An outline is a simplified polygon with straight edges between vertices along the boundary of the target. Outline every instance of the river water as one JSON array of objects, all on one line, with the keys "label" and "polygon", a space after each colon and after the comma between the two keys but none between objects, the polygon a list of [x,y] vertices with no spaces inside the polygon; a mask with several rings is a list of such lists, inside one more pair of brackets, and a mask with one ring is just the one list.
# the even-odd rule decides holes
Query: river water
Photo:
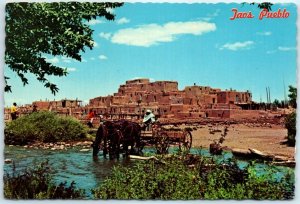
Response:
[{"label": "river water", "polygon": [[[46,160],[48,160],[51,168],[54,172],[54,180],[57,184],[65,181],[69,184],[73,181],[75,181],[78,188],[84,189],[88,198],[92,198],[91,189],[97,187],[106,178],[111,174],[112,166],[119,165],[128,166],[133,165],[135,161],[123,158],[121,156],[119,160],[114,160],[104,159],[100,152],[97,160],[92,158],[92,148],[88,151],[80,151],[82,148],[76,147],[66,150],[58,150],[30,149],[22,147],[10,146],[5,146],[4,151],[4,155],[5,159],[12,159],[14,162],[17,170],[20,170],[37,165]],[[279,179],[280,179],[289,168],[283,167],[278,167],[278,171],[274,176]],[[191,153],[196,154],[200,154],[206,156],[211,156],[207,150],[191,149]],[[4,164],[4,172],[11,172],[13,167],[12,163]],[[218,158],[220,160],[225,160],[232,157],[232,153],[226,153]],[[257,168],[262,174],[265,167],[264,164],[257,164]],[[239,160],[238,165],[242,168],[246,166],[248,162]],[[149,148],[144,150],[144,153],[155,153],[154,149]],[[177,149],[171,149],[173,152]]]}]

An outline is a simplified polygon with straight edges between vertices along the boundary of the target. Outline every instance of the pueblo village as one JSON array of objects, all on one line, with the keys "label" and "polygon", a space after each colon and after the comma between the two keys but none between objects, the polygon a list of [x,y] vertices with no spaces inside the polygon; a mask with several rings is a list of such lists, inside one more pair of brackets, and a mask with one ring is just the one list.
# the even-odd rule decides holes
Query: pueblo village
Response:
[{"label": "pueblo village", "polygon": [[[236,154],[249,155],[254,154],[250,150],[255,151],[259,149],[255,154],[264,154],[273,158],[276,152],[277,157],[294,164],[294,147],[290,147],[283,145],[287,136],[287,131],[284,126],[285,116],[294,111],[292,107],[278,108],[271,103],[258,103],[252,100],[252,93],[248,90],[244,91],[231,89],[227,90],[194,84],[187,86],[182,90],[178,90],[178,81],[156,81],[152,82],[147,78],[138,78],[140,79],[127,80],[124,84],[120,85],[116,93],[106,96],[100,96],[90,99],[88,105],[83,105],[81,99],[65,99],[54,101],[45,100],[35,101],[30,104],[19,107],[19,115],[27,115],[35,111],[51,111],[63,116],[71,116],[79,120],[85,124],[88,122],[88,112],[94,112],[93,127],[98,127],[101,119],[113,121],[123,119],[136,122],[141,123],[146,110],[151,110],[160,124],[171,127],[189,127],[192,135],[192,147],[200,147],[207,148],[215,143],[218,148],[233,150]],[[11,120],[10,115],[10,108],[5,108],[5,121]],[[267,87],[266,92],[269,99],[270,93]],[[224,141],[224,134],[226,128],[226,138]],[[222,144],[220,147],[220,140]]]}]

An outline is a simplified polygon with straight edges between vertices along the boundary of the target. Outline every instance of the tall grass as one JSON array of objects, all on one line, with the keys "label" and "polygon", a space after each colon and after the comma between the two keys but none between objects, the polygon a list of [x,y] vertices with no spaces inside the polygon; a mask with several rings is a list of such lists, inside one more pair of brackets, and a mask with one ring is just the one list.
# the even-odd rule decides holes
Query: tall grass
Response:
[{"label": "tall grass", "polygon": [[240,169],[235,161],[227,161],[226,163],[218,164],[213,160],[201,158],[193,166],[189,166],[186,159],[178,159],[178,157],[173,157],[162,162],[152,161],[148,161],[144,163],[139,163],[133,167],[129,168],[119,166],[113,169],[112,176],[104,181],[99,187],[93,189],[92,193],[96,199],[150,199],[175,200],[179,199],[183,200],[190,199],[256,199],[261,200],[268,199],[277,200],[292,199],[294,195],[294,176],[293,171],[289,173],[279,181],[274,178],[274,171],[271,166],[262,176],[258,174],[254,164],[250,164],[244,169]]},{"label": "tall grass", "polygon": [[62,117],[54,113],[46,111],[42,111],[40,112],[36,112],[26,116],[21,117],[16,120],[10,122],[6,124],[5,131],[5,144],[24,145],[35,141],[44,142],[71,141],[78,140],[82,139],[86,137],[87,131],[85,126],[75,119],[71,117]]},{"label": "tall grass", "polygon": [[55,185],[52,179],[51,169],[50,168],[47,161],[35,167],[28,169],[24,170],[21,172],[17,172],[14,165],[12,172],[4,174],[4,197],[7,199],[77,199],[85,197],[84,190],[78,189],[75,186],[75,182],[72,182],[68,188],[66,182]]}]

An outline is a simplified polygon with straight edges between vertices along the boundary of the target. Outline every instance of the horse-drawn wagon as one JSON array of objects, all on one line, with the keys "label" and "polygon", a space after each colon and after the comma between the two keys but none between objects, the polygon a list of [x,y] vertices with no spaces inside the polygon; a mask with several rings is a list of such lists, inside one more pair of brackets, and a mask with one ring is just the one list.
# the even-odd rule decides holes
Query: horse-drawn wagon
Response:
[{"label": "horse-drawn wagon", "polygon": [[186,129],[181,129],[173,127],[167,128],[159,124],[153,124],[151,128],[146,130],[137,123],[125,120],[121,120],[119,121],[107,121],[100,125],[97,131],[96,138],[93,144],[93,156],[96,156],[101,148],[103,151],[103,155],[109,154],[110,157],[118,157],[120,153],[129,154],[138,154],[142,153],[143,147],[146,146],[154,146],[159,154],[163,154],[168,152],[169,147],[172,145],[177,145],[181,151],[189,151],[191,147],[192,143],[192,135],[190,131]]},{"label": "horse-drawn wagon", "polygon": [[167,153],[170,146],[174,146],[178,145],[180,151],[189,151],[191,147],[192,143],[192,135],[190,131],[186,129],[182,129],[174,127],[165,127],[158,124],[154,124],[150,129],[151,130],[142,130],[141,133],[141,143],[147,145],[154,145],[156,149],[158,154],[163,154]]}]

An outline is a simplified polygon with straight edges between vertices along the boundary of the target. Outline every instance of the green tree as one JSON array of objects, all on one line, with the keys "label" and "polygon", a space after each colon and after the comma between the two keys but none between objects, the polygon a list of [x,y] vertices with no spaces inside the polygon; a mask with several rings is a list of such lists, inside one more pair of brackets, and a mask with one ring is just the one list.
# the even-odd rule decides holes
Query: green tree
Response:
[{"label": "green tree", "polygon": [[287,141],[288,145],[293,146],[295,146],[296,138],[296,121],[297,115],[296,117],[296,112],[294,112],[288,115],[287,116],[285,120],[285,127],[287,128],[288,132]]},{"label": "green tree", "polygon": [[297,97],[297,88],[290,85],[289,88],[289,92],[290,92],[288,96],[289,98],[289,102],[292,107],[295,108],[297,107],[297,101],[296,103]]},{"label": "green tree", "polygon": [[[61,67],[56,66],[46,61],[45,54],[49,54],[55,56],[64,56],[72,58],[81,62],[81,56],[80,52],[84,52],[86,47],[92,50],[94,43],[92,36],[93,31],[86,22],[99,17],[104,17],[108,20],[114,20],[114,14],[110,13],[111,9],[122,6],[123,3],[92,3],[86,2],[82,3],[78,2],[42,3],[33,3],[23,2],[21,3],[10,3],[6,4],[6,39],[5,62],[7,66],[19,76],[22,81],[24,86],[28,84],[27,73],[31,73],[36,76],[36,79],[44,84],[54,94],[59,90],[57,86],[49,81],[48,77],[52,75],[61,77],[67,75],[66,69]],[[6,86],[5,91],[11,91],[11,87],[8,83],[9,78],[5,77]]]},{"label": "green tree", "polygon": [[[270,11],[272,10],[272,6],[275,5],[269,2],[258,3],[253,2],[249,4],[252,5],[256,5],[257,4],[257,7],[260,9],[268,9],[266,10]],[[241,4],[243,5],[247,2],[243,3]]]},{"label": "green tree", "polygon": [[275,99],[273,103],[274,106],[277,107],[281,107],[281,104],[279,100],[277,99]]}]

